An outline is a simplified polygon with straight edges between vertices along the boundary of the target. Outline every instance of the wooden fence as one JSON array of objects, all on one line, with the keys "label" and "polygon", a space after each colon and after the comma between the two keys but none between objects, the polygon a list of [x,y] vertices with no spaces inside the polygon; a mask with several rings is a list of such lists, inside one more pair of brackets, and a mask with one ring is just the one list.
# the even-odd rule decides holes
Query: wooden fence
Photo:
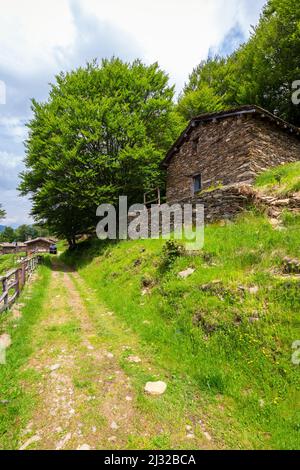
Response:
[{"label": "wooden fence", "polygon": [[6,274],[4,276],[0,276],[0,289],[2,287],[2,292],[0,296],[0,314],[11,306],[15,301],[19,295],[23,287],[28,279],[32,274],[41,260],[41,256],[37,255],[26,258],[20,262],[20,266],[16,268],[11,270]]}]

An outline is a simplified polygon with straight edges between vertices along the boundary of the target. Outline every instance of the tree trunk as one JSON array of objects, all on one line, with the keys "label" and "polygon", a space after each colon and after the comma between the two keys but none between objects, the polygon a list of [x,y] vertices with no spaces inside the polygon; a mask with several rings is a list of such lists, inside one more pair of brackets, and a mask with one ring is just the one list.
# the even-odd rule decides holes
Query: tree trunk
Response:
[{"label": "tree trunk", "polygon": [[72,236],[71,238],[68,238],[69,249],[72,250],[74,250],[76,247],[76,238]]}]

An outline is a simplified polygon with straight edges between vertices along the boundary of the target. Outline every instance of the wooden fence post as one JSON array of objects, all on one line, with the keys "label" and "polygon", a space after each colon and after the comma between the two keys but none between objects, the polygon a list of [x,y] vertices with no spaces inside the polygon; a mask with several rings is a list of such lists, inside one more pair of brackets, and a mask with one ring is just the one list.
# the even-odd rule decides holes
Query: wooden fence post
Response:
[{"label": "wooden fence post", "polygon": [[18,298],[19,294],[19,279],[18,272],[19,272],[18,269],[15,273],[15,289],[16,295]]},{"label": "wooden fence post", "polygon": [[[0,292],[0,314],[8,308],[13,304],[16,298],[19,297],[20,293],[26,282],[41,261],[41,257],[35,256],[28,259],[23,260],[20,266],[0,278],[0,287],[2,285],[2,295]],[[14,294],[10,297],[9,292],[14,288]]]},{"label": "wooden fence post", "polygon": [[5,294],[4,301],[4,308],[6,309],[8,306],[8,295],[7,288],[8,282],[7,284],[7,279],[6,277],[2,280],[3,292],[4,294],[6,292],[6,295]]},{"label": "wooden fence post", "polygon": [[26,269],[25,262],[22,262],[21,268],[22,272],[21,270],[22,284],[22,288],[25,284],[26,280]]}]

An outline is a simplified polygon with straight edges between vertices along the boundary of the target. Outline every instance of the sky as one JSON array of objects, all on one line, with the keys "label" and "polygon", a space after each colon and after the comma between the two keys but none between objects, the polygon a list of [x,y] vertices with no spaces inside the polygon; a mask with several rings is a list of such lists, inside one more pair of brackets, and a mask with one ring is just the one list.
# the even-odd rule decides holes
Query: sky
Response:
[{"label": "sky", "polygon": [[147,65],[157,61],[169,75],[171,83],[176,85],[176,92],[179,93],[192,70],[200,61],[217,53],[226,56],[249,37],[251,26],[257,24],[265,0],[25,0],[2,1],[0,23],[0,201],[7,213],[7,218],[0,223],[15,226],[25,223],[32,223],[29,199],[20,197],[16,189],[19,182],[19,174],[24,168],[23,160],[25,152],[23,143],[27,135],[26,123],[31,117],[31,98],[41,101],[47,100],[49,86],[57,73],[75,68],[95,58],[99,60],[106,57],[117,56],[129,62],[139,56]]}]

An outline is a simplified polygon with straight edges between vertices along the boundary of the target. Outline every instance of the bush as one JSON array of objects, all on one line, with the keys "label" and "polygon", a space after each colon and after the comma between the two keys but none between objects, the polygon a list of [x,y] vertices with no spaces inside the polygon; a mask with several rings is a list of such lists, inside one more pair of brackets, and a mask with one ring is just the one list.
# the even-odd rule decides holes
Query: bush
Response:
[{"label": "bush", "polygon": [[171,268],[178,257],[182,256],[184,253],[184,247],[178,241],[174,240],[167,240],[164,246],[163,245],[162,256],[162,262],[161,266],[163,270],[167,270]]}]

